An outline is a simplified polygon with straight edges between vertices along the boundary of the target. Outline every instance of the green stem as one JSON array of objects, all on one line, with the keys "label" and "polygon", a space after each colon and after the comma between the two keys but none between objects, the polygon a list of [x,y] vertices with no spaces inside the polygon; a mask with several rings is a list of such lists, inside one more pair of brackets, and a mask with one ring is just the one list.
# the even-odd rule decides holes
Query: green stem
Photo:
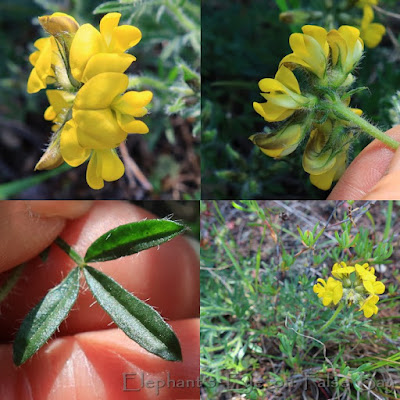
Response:
[{"label": "green stem", "polygon": [[371,124],[363,118],[354,113],[350,108],[345,105],[339,100],[331,103],[329,105],[332,111],[338,116],[343,119],[351,122],[355,125],[359,127],[365,132],[371,136],[379,140],[389,147],[396,150],[400,145],[400,143],[395,140]]},{"label": "green stem", "polygon": [[327,327],[329,327],[336,318],[340,312],[343,308],[344,306],[344,302],[341,302],[338,308],[337,308],[335,312],[329,320],[315,333],[319,334],[324,331]]},{"label": "green stem", "polygon": [[76,262],[79,267],[84,267],[85,263],[81,256],[77,253],[76,253],[74,249],[60,237],[57,237],[55,241],[55,242],[62,250],[68,254],[70,258]]},{"label": "green stem", "polygon": [[25,267],[25,264],[21,264],[11,270],[7,279],[3,286],[0,289],[0,304],[10,292],[16,284],[19,278]]},{"label": "green stem", "polygon": [[393,206],[393,200],[389,200],[388,203],[387,213],[386,218],[386,222],[383,236],[383,240],[387,240],[389,237],[389,232],[390,234],[392,216]]}]

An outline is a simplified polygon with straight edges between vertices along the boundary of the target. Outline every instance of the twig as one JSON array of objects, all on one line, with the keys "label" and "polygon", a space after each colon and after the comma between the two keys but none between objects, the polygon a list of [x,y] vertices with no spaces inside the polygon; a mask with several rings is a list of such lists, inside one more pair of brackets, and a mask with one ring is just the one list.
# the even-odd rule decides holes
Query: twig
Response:
[{"label": "twig", "polygon": [[127,172],[128,178],[130,172],[132,173],[134,177],[138,180],[145,190],[150,191],[154,190],[151,184],[147,179],[136,163],[133,159],[129,154],[125,142],[122,142],[119,147],[120,149],[121,155],[125,164],[127,168]]},{"label": "twig", "polygon": [[400,14],[394,13],[383,9],[378,6],[374,5],[376,6],[373,7],[377,12],[382,14],[396,19],[400,19]]}]

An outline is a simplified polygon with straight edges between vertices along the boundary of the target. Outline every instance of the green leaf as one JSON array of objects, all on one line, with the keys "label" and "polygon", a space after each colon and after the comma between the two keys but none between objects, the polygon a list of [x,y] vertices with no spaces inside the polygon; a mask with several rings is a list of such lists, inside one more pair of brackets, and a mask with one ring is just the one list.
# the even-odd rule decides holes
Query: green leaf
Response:
[{"label": "green leaf", "polygon": [[98,6],[94,9],[93,14],[100,14],[112,12],[122,12],[128,10],[132,8],[132,4],[125,4],[121,3],[118,1],[110,1],[102,4]]},{"label": "green leaf", "polygon": [[114,280],[93,267],[84,266],[84,274],[88,285],[99,304],[110,316],[117,325],[123,330],[126,335],[148,351],[166,360],[173,361],[181,361],[182,357],[180,345],[178,340],[171,328],[155,310],[150,306],[143,302],[126,290]]},{"label": "green leaf", "polygon": [[186,230],[186,226],[173,221],[162,219],[151,219],[122,225],[109,231],[97,239],[88,249],[84,258],[85,262],[95,262],[111,260],[130,255],[161,244],[180,234]]},{"label": "green leaf", "polygon": [[75,267],[61,283],[49,291],[45,297],[34,307],[24,319],[16,336],[13,346],[13,358],[15,365],[19,366],[24,363],[33,355],[45,344],[68,314],[75,302],[79,292],[79,285],[80,269]]}]

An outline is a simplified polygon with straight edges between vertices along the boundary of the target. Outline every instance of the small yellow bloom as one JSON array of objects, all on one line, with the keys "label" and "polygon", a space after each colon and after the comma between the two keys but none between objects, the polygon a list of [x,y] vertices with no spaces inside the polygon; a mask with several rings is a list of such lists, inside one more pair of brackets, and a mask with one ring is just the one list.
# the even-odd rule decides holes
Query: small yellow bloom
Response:
[{"label": "small yellow bloom", "polygon": [[343,25],[337,30],[332,30],[328,33],[327,38],[330,47],[332,51],[332,62],[333,66],[338,66],[341,68],[342,72],[346,74],[352,72],[361,58],[364,46],[362,39],[360,37],[360,31],[356,28],[351,26]]},{"label": "small yellow bloom", "polygon": [[70,51],[70,60],[71,71],[75,79],[81,82],[86,82],[95,75],[105,72],[116,72],[123,73],[131,64],[136,58],[132,55],[123,53],[128,49],[136,45],[141,39],[141,33],[139,29],[133,26],[126,25],[118,26],[121,14],[117,13],[109,13],[102,18],[100,22],[100,32],[91,25],[87,24],[82,25],[75,34]]},{"label": "small yellow bloom", "polygon": [[44,119],[55,122],[51,129],[54,131],[58,130],[61,125],[65,120],[67,112],[71,109],[75,95],[66,91],[60,90],[47,90],[46,94],[49,101],[50,105],[46,110],[44,114]]},{"label": "small yellow bloom", "polygon": [[57,45],[53,37],[49,37],[45,38],[41,38],[35,41],[34,45],[38,50],[30,55],[29,60],[34,67],[32,70],[28,79],[27,88],[28,93],[36,93],[42,89],[46,88],[47,84],[55,82],[55,74],[51,64],[60,64],[61,61],[57,55]]},{"label": "small yellow bloom", "polygon": [[271,157],[277,158],[285,156],[293,152],[298,146],[302,139],[302,130],[301,125],[293,124],[279,131],[267,134],[263,133],[252,135],[249,139],[260,148],[262,152]]},{"label": "small yellow bloom", "polygon": [[330,305],[333,302],[336,306],[341,299],[343,295],[343,287],[341,282],[336,280],[330,276],[327,282],[320,278],[316,281],[319,282],[313,287],[313,291],[318,294],[318,297],[323,299],[323,305],[326,306]]},{"label": "small yellow bloom", "polygon": [[327,40],[327,31],[322,27],[310,25],[306,25],[302,27],[303,34],[299,33],[295,33],[290,36],[289,43],[293,52],[282,59],[280,66],[283,65],[290,66],[293,64],[301,65],[321,79],[324,77],[326,71],[327,61],[329,54],[329,48]]},{"label": "small yellow bloom", "polygon": [[377,314],[378,310],[378,308],[375,304],[379,301],[379,297],[376,295],[372,294],[364,301],[359,310],[364,312],[364,316],[369,319],[373,314]]},{"label": "small yellow bloom", "polygon": [[132,91],[123,94],[127,88],[128,84],[128,78],[125,74],[113,72],[99,74],[90,79],[78,92],[74,102],[72,116],[78,127],[77,133],[79,142],[82,147],[92,149],[106,149],[118,147],[120,143],[126,139],[128,133],[136,133],[143,134],[148,132],[147,124],[135,118],[141,117],[147,114],[147,109],[144,107],[152,100],[152,94],[149,90],[140,92]]},{"label": "small yellow bloom", "polygon": [[299,84],[293,72],[284,66],[283,66],[278,69],[274,79],[270,78],[265,78],[259,81],[259,86],[262,92],[261,95],[268,101],[265,103],[260,103],[254,102],[253,106],[256,112],[262,116],[267,121],[271,122],[284,120],[293,114],[296,110],[300,109],[309,103],[309,99],[301,95]]},{"label": "small yellow bloom", "polygon": [[332,274],[335,278],[342,279],[349,276],[350,274],[351,273],[355,271],[355,267],[351,266],[347,266],[345,262],[341,262],[339,265],[339,263],[335,263],[332,269]]},{"label": "small yellow bloom", "polygon": [[363,9],[363,17],[361,22],[360,33],[361,37],[364,41],[366,46],[370,48],[376,47],[381,41],[383,36],[386,32],[385,26],[379,23],[372,23],[374,17],[374,13],[372,7],[367,4]]}]

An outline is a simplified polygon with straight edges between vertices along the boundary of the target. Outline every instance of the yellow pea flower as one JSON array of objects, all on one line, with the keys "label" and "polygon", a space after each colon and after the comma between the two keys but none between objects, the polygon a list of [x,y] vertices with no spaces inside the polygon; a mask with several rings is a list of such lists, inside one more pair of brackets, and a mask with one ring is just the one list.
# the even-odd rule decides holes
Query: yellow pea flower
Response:
[{"label": "yellow pea flower", "polygon": [[109,13],[102,18],[100,22],[100,32],[91,25],[87,24],[82,25],[75,34],[71,47],[69,60],[73,77],[81,82],[86,82],[95,75],[105,72],[116,72],[123,73],[131,64],[136,58],[132,55],[123,53],[128,49],[136,45],[141,39],[141,33],[139,29],[133,26],[126,25],[118,26],[121,15],[120,13]]},{"label": "yellow pea flower", "polygon": [[57,46],[54,37],[49,37],[45,38],[41,38],[35,41],[34,45],[38,50],[31,54],[29,58],[30,63],[34,66],[28,79],[27,88],[28,93],[36,93],[42,89],[46,88],[47,84],[55,82],[55,74],[51,64],[61,64],[61,61],[57,55]]},{"label": "yellow pea flower", "polygon": [[343,287],[341,282],[336,280],[330,276],[327,282],[320,278],[317,280],[317,284],[313,286],[313,292],[317,293],[318,297],[323,299],[323,305],[326,306],[330,305],[332,303],[336,305],[341,299],[343,295]]},{"label": "yellow pea flower", "polygon": [[104,187],[104,181],[113,181],[117,180],[123,176],[125,170],[122,162],[119,158],[115,149],[100,149],[96,150],[86,149],[79,144],[77,132],[78,128],[74,120],[70,119],[65,125],[61,133],[60,144],[60,149],[63,159],[71,166],[76,167],[82,164],[90,157],[89,163],[87,168],[86,179],[89,186],[93,189],[100,189]]},{"label": "yellow pea flower", "polygon": [[342,279],[349,276],[350,274],[351,273],[355,271],[355,267],[351,266],[346,266],[348,265],[344,262],[339,263],[335,263],[333,267],[332,268],[332,274],[335,278]]},{"label": "yellow pea flower", "polygon": [[299,33],[294,33],[290,36],[289,41],[290,46],[293,52],[282,59],[280,66],[283,65],[290,66],[293,64],[297,64],[302,66],[314,74],[321,79],[324,77],[326,70],[329,53],[329,48],[327,40],[327,31],[322,27],[310,25],[306,25],[302,27],[303,34]]},{"label": "yellow pea flower", "polygon": [[253,135],[248,138],[260,148],[262,152],[271,157],[277,158],[285,156],[293,152],[298,146],[302,139],[302,130],[301,125],[293,124],[283,129],[273,133],[269,134],[261,133]]},{"label": "yellow pea flower", "polygon": [[372,23],[374,17],[374,13],[372,8],[370,5],[366,5],[363,9],[363,17],[361,23],[360,34],[365,43],[366,47],[372,48],[376,47],[381,41],[383,36],[386,32],[385,26],[379,23]]},{"label": "yellow pea flower", "polygon": [[356,28],[351,26],[343,25],[337,30],[334,29],[329,32],[327,36],[327,40],[332,52],[332,62],[333,66],[339,66],[344,74],[348,74],[353,70],[359,61],[362,55],[364,44],[360,36],[360,31]]},{"label": "yellow pea flower", "polygon": [[278,69],[274,79],[270,78],[265,78],[259,81],[259,87],[263,93],[260,94],[268,101],[265,103],[260,103],[254,102],[253,105],[255,111],[262,116],[265,120],[270,122],[281,121],[287,118],[293,114],[295,110],[300,109],[310,102],[308,98],[301,95],[299,84],[293,72],[284,66],[283,66]]},{"label": "yellow pea flower", "polygon": [[90,149],[108,149],[117,147],[120,143],[126,139],[128,133],[134,133],[143,134],[148,132],[147,124],[135,118],[141,117],[147,114],[147,109],[144,107],[152,100],[152,94],[149,90],[140,92],[132,91],[123,94],[127,88],[128,84],[128,78],[125,74],[113,72],[108,72],[99,74],[90,79],[78,92],[74,101],[72,115],[74,120],[78,127],[77,131],[78,141],[83,148]]},{"label": "yellow pea flower", "polygon": [[379,301],[379,297],[376,295],[372,294],[364,301],[359,310],[364,312],[364,316],[369,319],[373,314],[377,314],[378,310],[378,308],[375,304]]},{"label": "yellow pea flower", "polygon": [[46,94],[50,104],[50,106],[45,110],[44,117],[46,120],[53,121],[52,131],[58,130],[61,125],[65,120],[68,110],[71,109],[75,95],[66,91],[60,90],[47,90]]}]

